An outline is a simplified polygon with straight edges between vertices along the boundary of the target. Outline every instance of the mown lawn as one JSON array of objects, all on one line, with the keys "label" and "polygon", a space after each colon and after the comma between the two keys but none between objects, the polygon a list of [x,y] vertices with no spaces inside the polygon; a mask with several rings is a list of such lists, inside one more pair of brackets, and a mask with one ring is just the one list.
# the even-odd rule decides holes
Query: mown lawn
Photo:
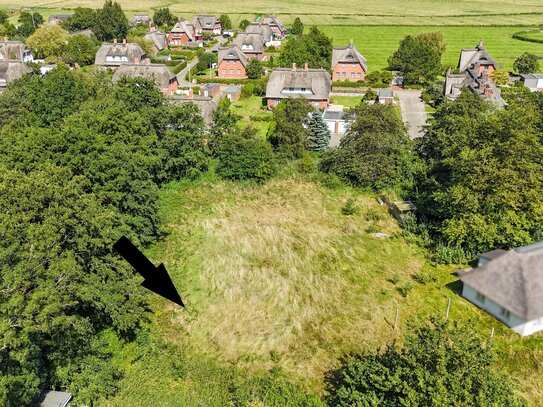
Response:
[{"label": "mown lawn", "polygon": [[[243,128],[250,126],[252,126],[258,129],[259,133],[262,137],[266,136],[269,126],[269,121],[263,121],[271,116],[271,112],[262,109],[263,103],[262,97],[254,96],[247,98],[243,98],[233,104],[231,109],[233,112],[241,117],[239,122]],[[254,120],[254,118],[262,119],[264,120]]]},{"label": "mown lawn", "polygon": [[333,97],[332,95],[333,103],[333,104],[342,105],[346,108],[351,108],[357,106],[361,101],[362,96],[340,96],[334,95]]},{"label": "mown lawn", "polygon": [[[180,373],[161,372],[157,364],[138,363],[135,368],[127,368],[119,394],[109,405],[170,406],[182,405],[187,388],[197,389],[201,386],[211,399],[220,399],[217,373],[209,368],[210,363],[242,369],[250,374],[266,371],[277,365],[290,380],[301,383],[311,392],[321,393],[322,374],[345,352],[371,350],[402,337],[410,320],[445,313],[448,297],[452,300],[450,318],[470,324],[483,335],[489,335],[492,327],[496,329],[493,343],[501,353],[499,360],[519,382],[521,391],[533,407],[543,405],[541,382],[543,371],[543,334],[522,339],[496,320],[458,296],[460,287],[453,273],[456,267],[435,265],[413,244],[404,239],[397,224],[372,196],[347,187],[329,189],[303,175],[282,175],[262,186],[244,186],[216,180],[211,176],[196,183],[172,183],[161,191],[162,216],[170,234],[147,253],[156,264],[164,262],[187,307],[182,309],[154,297],[152,331],[173,344],[186,349],[189,366],[180,368]],[[354,199],[359,212],[352,216],[341,215],[341,209],[349,198]],[[421,271],[432,274],[436,281],[420,284],[412,277]],[[397,306],[399,310],[399,330],[393,331],[393,323]],[[388,234],[390,238],[382,239],[371,236],[376,231]],[[157,398],[147,396],[146,385]],[[147,374],[152,380],[148,383],[142,380]]]},{"label": "mown lawn", "polygon": [[501,68],[512,69],[514,60],[524,52],[531,52],[543,58],[543,44],[520,41],[512,38],[512,34],[523,29],[519,27],[441,27],[437,26],[413,27],[355,27],[333,26],[320,26],[322,30],[333,39],[334,45],[346,45],[352,39],[360,52],[367,58],[369,71],[384,69],[388,65],[387,60],[392,53],[398,48],[398,44],[405,35],[421,32],[436,31],[442,31],[447,43],[447,49],[443,56],[443,64],[453,66],[457,65],[461,48],[467,48],[476,46],[480,39],[484,40],[485,47],[497,61]]}]

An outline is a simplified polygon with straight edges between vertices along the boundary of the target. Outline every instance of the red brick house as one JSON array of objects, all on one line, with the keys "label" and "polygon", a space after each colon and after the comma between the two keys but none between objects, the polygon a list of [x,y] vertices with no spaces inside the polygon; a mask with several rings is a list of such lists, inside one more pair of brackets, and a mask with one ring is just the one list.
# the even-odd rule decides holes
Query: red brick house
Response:
[{"label": "red brick house", "polygon": [[243,79],[247,77],[245,68],[248,60],[245,54],[235,45],[230,47],[222,47],[218,49],[218,78],[232,78]]},{"label": "red brick house", "polygon": [[200,88],[199,95],[205,97],[209,97],[214,98],[219,96],[221,92],[221,89],[219,84],[215,83],[207,83]]},{"label": "red brick house", "polygon": [[352,42],[346,47],[334,47],[332,53],[332,81],[355,81],[364,80],[367,72],[367,66],[366,59],[357,51]]},{"label": "red brick house", "polygon": [[270,75],[266,90],[266,99],[268,109],[272,109],[280,103],[282,99],[302,97],[308,99],[315,108],[325,109],[329,106],[332,83],[330,75],[328,71],[323,69],[309,69],[306,63],[303,69],[297,69],[295,63],[291,68],[279,68],[272,71]]},{"label": "red brick house", "polygon": [[285,36],[285,28],[283,23],[280,19],[273,15],[269,16],[266,16],[262,18],[261,23],[264,24],[269,25],[272,31],[273,35],[275,39],[280,40],[284,38]]},{"label": "red brick house", "polygon": [[195,40],[195,30],[194,26],[186,21],[178,21],[175,25],[170,32],[168,36],[168,41],[170,45],[182,45],[186,44]]},{"label": "red brick house", "polygon": [[233,45],[235,45],[249,58],[257,58],[262,59],[264,55],[264,51],[266,47],[264,38],[261,34],[251,33],[239,33],[233,41]]}]

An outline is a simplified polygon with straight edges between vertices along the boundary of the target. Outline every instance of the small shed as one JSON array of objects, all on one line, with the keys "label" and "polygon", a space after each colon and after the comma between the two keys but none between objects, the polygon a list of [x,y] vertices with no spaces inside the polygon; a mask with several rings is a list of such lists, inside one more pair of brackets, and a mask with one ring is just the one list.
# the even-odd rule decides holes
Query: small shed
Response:
[{"label": "small shed", "polygon": [[392,90],[386,89],[379,89],[377,99],[378,103],[383,104],[389,104],[393,105],[394,103],[394,93]]},{"label": "small shed", "polygon": [[36,407],[64,407],[68,406],[68,404],[72,397],[71,393],[59,391],[46,391],[48,392],[43,392],[40,398]]},{"label": "small shed", "polygon": [[235,86],[230,86],[223,91],[224,97],[228,98],[232,103],[236,102],[240,99],[241,95],[241,86],[239,85],[233,85]]},{"label": "small shed", "polygon": [[199,93],[200,95],[201,96],[214,98],[219,96],[220,94],[220,85],[215,83],[207,83],[201,88]]}]

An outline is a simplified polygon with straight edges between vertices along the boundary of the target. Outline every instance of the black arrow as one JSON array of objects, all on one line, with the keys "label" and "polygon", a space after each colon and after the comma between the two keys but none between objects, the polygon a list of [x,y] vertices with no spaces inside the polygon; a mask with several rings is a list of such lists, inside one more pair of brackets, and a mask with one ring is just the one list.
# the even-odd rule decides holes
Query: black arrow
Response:
[{"label": "black arrow", "polygon": [[141,285],[153,292],[175,303],[184,307],[183,303],[163,264],[156,267],[147,259],[145,255],[138,250],[124,235],[112,246],[144,279]]}]

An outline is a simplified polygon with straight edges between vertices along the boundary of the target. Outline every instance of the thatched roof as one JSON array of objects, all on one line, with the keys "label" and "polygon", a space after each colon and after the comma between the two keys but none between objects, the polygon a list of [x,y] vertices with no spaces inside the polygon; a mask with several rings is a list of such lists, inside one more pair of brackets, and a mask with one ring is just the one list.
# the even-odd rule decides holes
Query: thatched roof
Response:
[{"label": "thatched roof", "polygon": [[151,19],[149,15],[136,15],[132,18],[131,23],[134,25],[138,24],[141,25],[145,25],[149,26],[151,23]]},{"label": "thatched roof", "polygon": [[271,26],[277,26],[280,30],[281,32],[285,31],[283,22],[276,16],[274,15],[270,15],[272,16],[267,16],[263,17],[261,21],[263,24],[267,24]]},{"label": "thatched roof", "polygon": [[265,42],[264,37],[260,34],[240,33],[235,38],[232,43],[240,48],[243,52],[248,53],[262,53],[265,49]]},{"label": "thatched roof", "polygon": [[[136,61],[141,62],[146,58],[146,54],[139,44],[135,43],[105,43],[99,48],[95,58],[95,65],[110,66],[117,66],[125,64],[131,64]],[[128,61],[107,61],[106,58],[111,56],[112,57],[126,57]]]},{"label": "thatched roof", "polygon": [[26,74],[31,73],[32,69],[22,62],[18,61],[0,61],[0,87],[6,86],[8,84],[22,77]]},{"label": "thatched roof", "polygon": [[194,17],[193,24],[195,28],[197,31],[208,30],[212,30],[216,27],[214,26],[221,23],[217,16],[213,15],[198,15]]},{"label": "thatched roof", "polygon": [[163,50],[168,48],[168,43],[167,34],[158,30],[154,30],[154,31],[147,32],[145,36],[144,37],[145,40],[152,41],[156,49],[159,51]]},{"label": "thatched roof", "polygon": [[479,44],[474,48],[465,48],[461,50],[458,67],[460,71],[464,71],[476,64],[491,65],[497,70],[497,65],[496,61],[492,58],[488,52],[484,47],[482,39]]},{"label": "thatched roof", "polygon": [[247,26],[245,32],[251,34],[261,34],[265,42],[269,42],[272,41],[273,37],[273,32],[270,26],[271,25],[259,23],[251,23],[251,24]]},{"label": "thatched roof", "polygon": [[195,30],[194,25],[186,21],[187,20],[183,20],[176,23],[170,32],[171,33],[180,35],[185,33],[188,37],[190,41],[194,41],[194,34]]},{"label": "thatched roof", "polygon": [[463,270],[458,272],[459,278],[466,284],[515,315],[528,321],[543,317],[543,249],[539,248],[528,252],[510,251],[502,254],[485,264],[470,270]]},{"label": "thatched roof", "polygon": [[[266,97],[275,99],[280,98],[304,97],[310,100],[328,100],[331,90],[332,84],[330,75],[325,69],[301,69],[279,68],[273,70],[270,75],[266,91]],[[301,89],[305,88],[307,93],[294,93],[289,91],[289,88],[296,89]]]},{"label": "thatched roof", "polygon": [[358,63],[361,65],[365,72],[367,72],[367,65],[366,60],[357,50],[353,43],[351,43],[346,47],[334,47],[332,51],[332,69],[339,63],[347,63],[351,64],[354,63]]},{"label": "thatched roof", "polygon": [[113,76],[113,81],[116,81],[124,77],[132,78],[141,77],[152,80],[162,89],[166,89],[176,76],[170,71],[166,65],[162,64],[127,64],[119,67],[115,72]]},{"label": "thatched roof", "polygon": [[229,47],[222,47],[218,48],[218,65],[224,60],[229,60],[240,61],[244,67],[246,66],[248,61],[246,55],[240,50],[238,46],[234,45]]},{"label": "thatched roof", "polygon": [[0,60],[10,60],[23,61],[23,57],[26,49],[27,49],[25,45],[20,41],[0,41]]}]

